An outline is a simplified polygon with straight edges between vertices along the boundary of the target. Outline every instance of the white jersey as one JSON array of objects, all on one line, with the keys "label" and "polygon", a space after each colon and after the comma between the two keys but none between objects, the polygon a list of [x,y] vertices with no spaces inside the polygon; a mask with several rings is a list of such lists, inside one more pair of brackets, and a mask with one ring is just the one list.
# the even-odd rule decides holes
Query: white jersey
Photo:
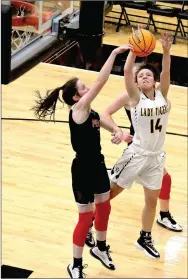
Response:
[{"label": "white jersey", "polygon": [[131,109],[131,116],[132,122],[135,132],[133,139],[133,144],[147,151],[156,152],[163,149],[165,138],[167,127],[169,111],[170,111],[170,103],[166,101],[161,92],[155,89],[155,101],[148,98],[140,91],[140,100],[136,107]]}]

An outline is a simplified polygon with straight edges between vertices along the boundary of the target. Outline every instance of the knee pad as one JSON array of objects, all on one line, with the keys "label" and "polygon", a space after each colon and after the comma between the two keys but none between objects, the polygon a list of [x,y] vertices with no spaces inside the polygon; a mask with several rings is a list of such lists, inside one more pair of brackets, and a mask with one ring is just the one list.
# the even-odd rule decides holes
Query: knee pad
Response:
[{"label": "knee pad", "polygon": [[166,175],[164,175],[162,183],[161,192],[160,190],[159,198],[163,200],[168,200],[170,199],[171,185],[171,177],[167,172]]},{"label": "knee pad", "polygon": [[74,231],[73,236],[73,244],[83,247],[84,246],[86,237],[92,222],[93,218],[93,211],[89,212],[83,213],[79,213],[79,219]]},{"label": "knee pad", "polygon": [[96,206],[95,219],[95,229],[98,231],[105,231],[107,230],[109,217],[111,210],[110,200],[108,200],[102,203],[99,203],[94,206]]}]

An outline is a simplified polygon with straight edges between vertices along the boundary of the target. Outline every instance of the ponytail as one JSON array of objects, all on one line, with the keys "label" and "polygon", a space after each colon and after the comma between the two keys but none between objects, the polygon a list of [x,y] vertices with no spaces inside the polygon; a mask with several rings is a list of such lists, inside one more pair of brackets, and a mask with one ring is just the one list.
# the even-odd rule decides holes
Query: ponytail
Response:
[{"label": "ponytail", "polygon": [[[71,106],[76,103],[73,99],[73,98],[77,93],[77,89],[76,84],[77,86],[78,77],[77,79],[76,77],[69,80],[61,87],[56,88],[56,89],[47,91],[46,96],[42,97],[39,91],[36,91],[37,96],[36,105],[30,110],[33,110],[35,115],[38,119],[43,119],[45,120],[47,116],[49,116],[51,120],[52,116],[54,121],[55,121],[55,115],[56,105],[58,100],[63,103],[65,103],[69,106]],[[60,99],[59,94],[61,90],[62,92],[62,96],[61,96],[63,100]]]},{"label": "ponytail", "polygon": [[36,91],[37,99],[35,102],[36,102],[36,105],[30,110],[33,110],[35,115],[38,119],[46,119],[47,116],[49,116],[51,120],[52,116],[54,121],[55,121],[55,113],[56,105],[58,100],[63,103],[61,99],[59,97],[59,93],[62,89],[63,91],[63,87],[60,87],[53,90],[52,91],[48,90],[45,97],[42,97],[39,91]]}]

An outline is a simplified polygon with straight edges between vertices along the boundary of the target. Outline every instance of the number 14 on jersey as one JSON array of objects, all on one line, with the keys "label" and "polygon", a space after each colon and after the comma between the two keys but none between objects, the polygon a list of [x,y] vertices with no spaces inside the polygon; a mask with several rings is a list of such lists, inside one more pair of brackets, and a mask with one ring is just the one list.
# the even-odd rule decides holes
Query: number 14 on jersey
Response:
[{"label": "number 14 on jersey", "polygon": [[156,121],[153,119],[151,119],[150,124],[150,129],[151,133],[154,133],[155,130],[159,130],[160,133],[162,129],[162,125],[160,125],[160,119],[159,117]]}]

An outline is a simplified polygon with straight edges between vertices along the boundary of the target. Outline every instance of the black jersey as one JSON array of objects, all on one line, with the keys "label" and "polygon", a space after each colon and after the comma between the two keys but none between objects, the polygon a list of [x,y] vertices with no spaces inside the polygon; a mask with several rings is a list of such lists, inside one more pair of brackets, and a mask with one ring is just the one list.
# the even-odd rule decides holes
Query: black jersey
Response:
[{"label": "black jersey", "polygon": [[127,110],[125,107],[125,110],[129,119],[131,124],[130,129],[130,133],[133,137],[135,132],[134,129],[132,122],[131,115],[131,114],[130,110]]},{"label": "black jersey", "polygon": [[84,158],[99,158],[101,154],[100,135],[100,118],[98,113],[93,110],[91,110],[91,111],[88,118],[87,119],[84,123],[80,124],[75,123],[72,117],[72,110],[71,108],[69,115],[69,123],[71,138],[71,142],[73,149],[76,153],[77,157]]}]

